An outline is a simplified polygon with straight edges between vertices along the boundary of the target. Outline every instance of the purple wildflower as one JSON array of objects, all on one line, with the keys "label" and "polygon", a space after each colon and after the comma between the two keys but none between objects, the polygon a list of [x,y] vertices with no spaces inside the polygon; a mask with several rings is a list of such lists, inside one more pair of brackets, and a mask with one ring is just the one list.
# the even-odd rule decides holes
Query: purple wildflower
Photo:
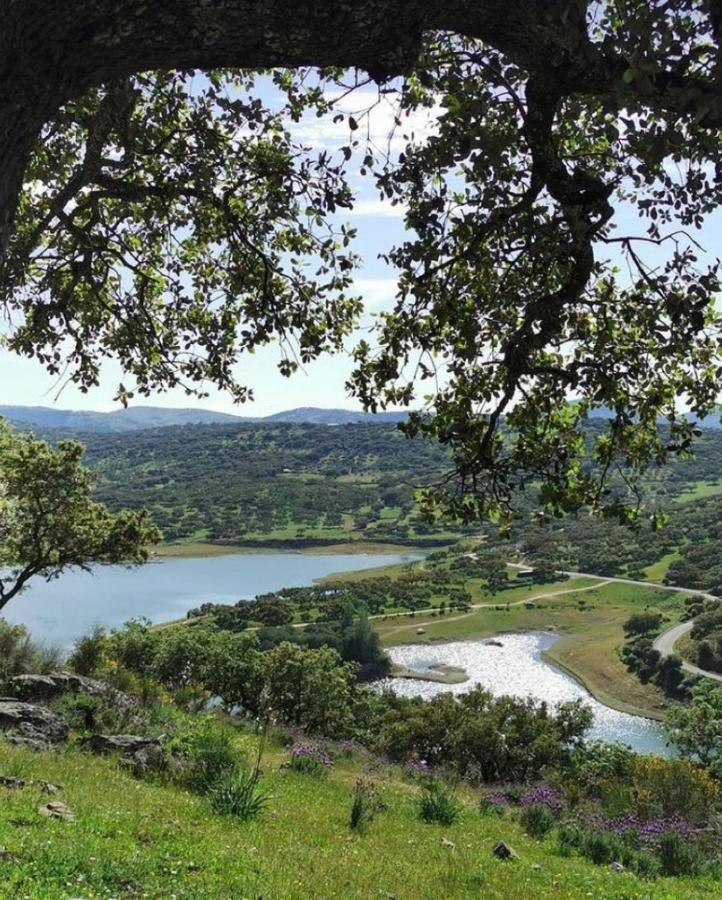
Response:
[{"label": "purple wildflower", "polygon": [[304,759],[313,759],[320,763],[324,768],[329,769],[333,767],[333,760],[329,754],[321,748],[311,743],[297,741],[292,746],[290,751],[292,763]]},{"label": "purple wildflower", "polygon": [[524,808],[532,806],[541,806],[553,813],[558,814],[562,811],[563,807],[562,796],[560,791],[548,785],[539,785],[526,789],[522,794],[519,801],[519,805]]}]

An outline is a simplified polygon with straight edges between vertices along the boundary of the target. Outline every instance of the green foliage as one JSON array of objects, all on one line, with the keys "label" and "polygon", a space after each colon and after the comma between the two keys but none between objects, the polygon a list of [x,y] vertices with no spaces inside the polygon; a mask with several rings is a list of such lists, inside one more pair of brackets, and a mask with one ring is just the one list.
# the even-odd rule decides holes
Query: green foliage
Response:
[{"label": "green foliage", "polygon": [[660,837],[659,855],[662,874],[669,876],[691,876],[699,873],[703,866],[703,857],[698,847],[685,841],[675,831],[667,831]]},{"label": "green foliage", "polygon": [[375,784],[363,778],[358,778],[354,785],[349,821],[349,829],[361,833],[365,831],[378,813],[384,809],[385,805],[382,800]]},{"label": "green foliage", "polygon": [[692,689],[692,698],[689,705],[675,708],[670,712],[668,723],[670,736],[682,754],[692,758],[698,758],[702,764],[710,768],[718,777],[722,777],[722,686],[708,680],[703,680]]},{"label": "green foliage", "polygon": [[108,649],[108,637],[103,627],[97,626],[88,633],[78,638],[75,642],[71,653],[66,662],[72,670],[83,676],[90,676],[97,673],[107,658]]},{"label": "green foliage", "polygon": [[376,748],[394,760],[424,759],[428,764],[449,766],[462,775],[471,772],[483,782],[524,781],[537,777],[545,767],[555,765],[566,759],[569,749],[581,739],[591,723],[591,712],[579,703],[563,704],[553,714],[545,704],[505,696],[497,697],[478,687],[457,697],[442,693],[426,702],[390,697],[375,740]]},{"label": "green foliage", "polygon": [[270,799],[260,785],[260,776],[257,769],[245,771],[237,769],[232,772],[224,775],[214,782],[208,791],[209,799],[213,810],[218,813],[232,816],[242,821],[254,819],[261,815],[266,808]]},{"label": "green foliage", "polygon": [[177,748],[187,757],[188,763],[184,771],[184,780],[190,788],[204,795],[221,782],[226,785],[233,783],[233,778],[242,761],[237,750],[233,745],[233,737],[230,729],[209,718],[200,722],[197,730],[176,742]]},{"label": "green foliage", "polygon": [[61,441],[56,449],[29,435],[15,434],[0,421],[0,609],[23,589],[32,577],[56,578],[70,567],[88,568],[94,563],[143,563],[147,558],[146,544],[159,541],[159,533],[145,512],[120,512],[114,515],[90,497],[94,478],[82,464],[83,449],[77,442]]},{"label": "green foliage", "polygon": [[58,667],[61,657],[59,650],[39,644],[31,639],[25,627],[21,625],[11,625],[0,617],[0,680],[20,674],[37,673],[44,674]]},{"label": "green foliage", "polygon": [[643,612],[631,616],[624,624],[624,631],[626,635],[646,635],[652,632],[658,631],[663,621],[663,617],[660,613],[650,612]]},{"label": "green foliage", "polygon": [[535,838],[540,839],[544,838],[549,831],[553,828],[556,823],[555,818],[551,811],[544,806],[537,804],[533,804],[524,808],[520,813],[520,821],[526,833]]},{"label": "green foliage", "polygon": [[[96,496],[113,510],[147,508],[168,541],[201,536],[216,542],[236,542],[298,546],[348,541],[439,542],[418,519],[413,486],[425,483],[439,475],[448,464],[447,452],[431,442],[407,442],[392,423],[362,424],[337,428],[315,425],[279,423],[252,423],[195,427],[168,427],[125,434],[83,434],[89,464],[97,476]],[[362,510],[369,510],[364,528],[352,522]]]},{"label": "green foliage", "polygon": [[418,799],[419,815],[422,821],[447,826],[453,825],[461,814],[462,808],[451,789],[439,780],[431,778],[422,786],[421,793]]}]

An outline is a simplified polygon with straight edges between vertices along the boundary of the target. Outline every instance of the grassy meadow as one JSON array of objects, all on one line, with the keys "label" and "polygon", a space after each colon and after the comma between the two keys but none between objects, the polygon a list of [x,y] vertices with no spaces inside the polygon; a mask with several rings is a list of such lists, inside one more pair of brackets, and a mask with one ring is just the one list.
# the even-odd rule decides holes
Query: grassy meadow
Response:
[{"label": "grassy meadow", "polygon": [[[243,823],[211,812],[205,800],[182,789],[136,780],[109,758],[92,757],[72,749],[56,753],[35,753],[6,746],[0,743],[0,773],[27,779],[24,789],[0,789],[0,897],[35,900],[69,900],[73,898],[139,898],[213,900],[300,900],[308,898],[431,900],[442,898],[548,898],[576,900],[586,897],[632,900],[690,900],[718,896],[719,884],[701,879],[662,879],[650,881],[559,854],[554,836],[538,841],[527,836],[513,819],[482,816],[478,810],[479,793],[468,787],[459,790],[464,809],[458,822],[447,827],[420,821],[416,801],[419,790],[396,769],[360,756],[340,760],[323,780],[282,768],[289,755],[278,745],[269,747],[263,761],[263,784],[270,800],[261,818]],[[358,777],[374,780],[385,806],[361,835],[349,830],[351,791]],[[40,816],[36,808],[51,799],[36,786],[41,779],[63,786],[59,797],[73,810],[75,821],[61,821]],[[491,850],[500,839],[511,845],[520,858],[510,862],[498,861]],[[240,735],[240,749],[253,749],[254,735]]]}]

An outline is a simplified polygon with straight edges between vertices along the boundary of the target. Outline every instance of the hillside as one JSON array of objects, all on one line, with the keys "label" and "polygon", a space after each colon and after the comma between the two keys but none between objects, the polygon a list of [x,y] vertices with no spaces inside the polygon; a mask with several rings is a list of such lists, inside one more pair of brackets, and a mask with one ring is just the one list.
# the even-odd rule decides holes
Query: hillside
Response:
[{"label": "hillside", "polygon": [[415,506],[415,488],[439,476],[446,463],[446,452],[433,442],[406,440],[392,424],[338,425],[272,424],[171,427],[122,435],[82,435],[87,447],[87,462],[98,474],[97,496],[113,508],[148,508],[168,540],[326,543],[356,541],[413,542],[421,539],[436,540],[439,535],[418,519]]},{"label": "hillside", "polygon": [[285,423],[333,425],[376,422],[385,423],[402,421],[407,413],[399,412],[378,413],[374,415],[352,410],[305,407],[284,411],[264,417],[242,416],[195,408],[167,408],[147,406],[135,406],[106,412],[64,410],[53,407],[35,407],[0,405],[0,415],[15,425],[22,427],[32,426],[43,429],[65,429],[82,433],[120,433],[152,428],[198,424],[237,423]]},{"label": "hillside", "polygon": [[[577,900],[581,897],[695,900],[716,895],[719,884],[706,879],[677,878],[652,881],[561,854],[553,836],[540,841],[527,836],[515,820],[479,814],[479,792],[466,787],[462,792],[463,813],[454,825],[427,824],[418,819],[418,788],[398,769],[360,755],[338,760],[332,773],[321,779],[281,768],[289,753],[273,743],[263,760],[264,788],[271,795],[268,809],[257,821],[242,822],[210,812],[207,801],[181,788],[136,780],[114,761],[75,752],[40,753],[12,748],[0,741],[0,770],[26,780],[24,789],[5,790],[0,811],[0,878],[5,896],[58,900],[74,897],[227,900],[244,897],[279,900],[395,898],[399,900],[428,900],[472,898]],[[352,833],[348,825],[353,785],[360,778],[376,784],[386,805],[363,834]],[[39,787],[42,780],[64,786],[60,796],[76,815],[73,823],[41,817],[36,808],[51,799]],[[491,851],[500,839],[508,843],[520,857],[510,863],[497,860]],[[255,739],[245,735],[242,743],[251,750]]]}]

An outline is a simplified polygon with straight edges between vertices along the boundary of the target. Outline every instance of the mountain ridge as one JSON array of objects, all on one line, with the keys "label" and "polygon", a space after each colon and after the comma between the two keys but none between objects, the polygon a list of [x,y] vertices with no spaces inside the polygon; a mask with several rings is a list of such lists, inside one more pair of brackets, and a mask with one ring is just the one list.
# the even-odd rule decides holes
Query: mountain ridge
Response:
[{"label": "mountain ridge", "polygon": [[136,406],[105,412],[77,410],[66,410],[42,406],[0,405],[0,415],[14,425],[23,427],[34,426],[45,428],[97,433],[117,433],[171,426],[206,424],[233,424],[284,423],[331,425],[353,424],[358,422],[381,423],[398,422],[406,418],[406,412],[389,412],[370,414],[359,411],[336,408],[299,407],[265,416],[242,416],[203,409]]}]

